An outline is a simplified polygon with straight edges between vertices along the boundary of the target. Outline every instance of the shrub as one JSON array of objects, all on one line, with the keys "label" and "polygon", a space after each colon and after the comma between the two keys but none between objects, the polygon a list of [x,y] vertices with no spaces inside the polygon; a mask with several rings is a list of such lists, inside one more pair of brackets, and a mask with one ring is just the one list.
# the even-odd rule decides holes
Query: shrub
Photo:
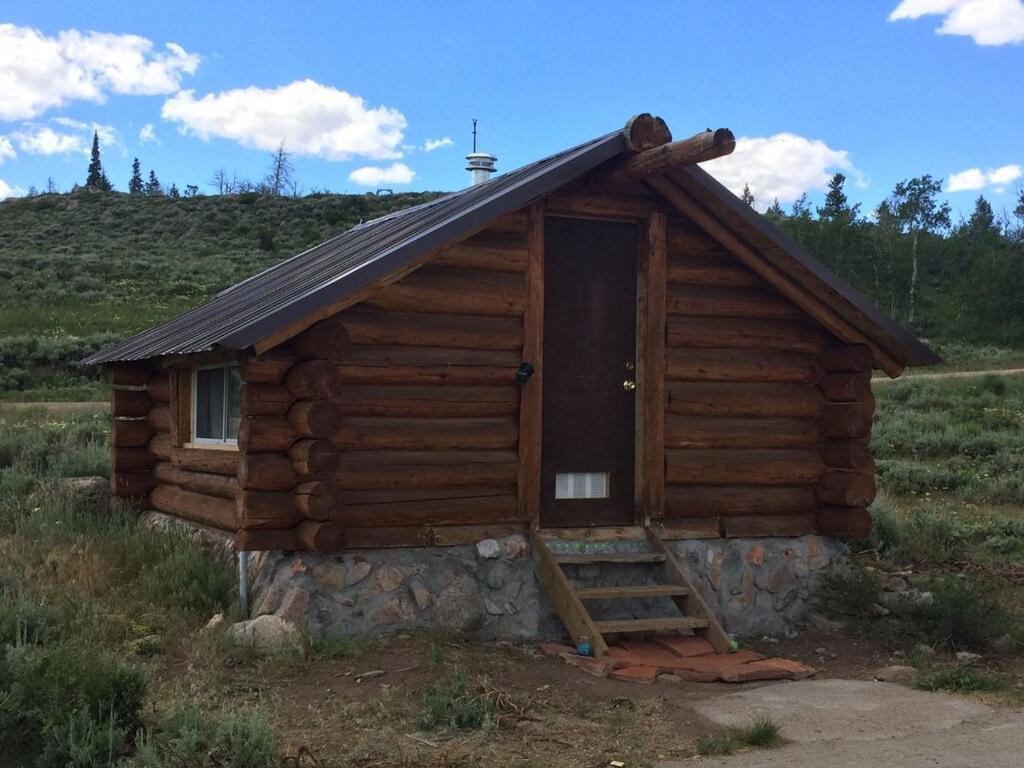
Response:
[{"label": "shrub", "polygon": [[825,576],[823,606],[829,613],[852,616],[858,618],[867,618],[872,616],[872,607],[878,600],[881,587],[877,575],[864,569],[855,567],[847,573],[834,572]]},{"label": "shrub", "polygon": [[781,743],[780,726],[768,717],[760,716],[744,727],[733,729],[724,733],[703,736],[698,741],[696,747],[698,753],[702,755],[728,755],[743,747],[769,748],[776,746]]},{"label": "shrub", "polygon": [[466,672],[459,670],[448,678],[434,683],[429,687],[425,696],[420,719],[420,727],[429,730],[447,726],[456,729],[471,729],[489,727],[495,723],[499,712],[498,697],[486,689],[486,680],[474,688],[469,687]]},{"label": "shrub", "polygon": [[966,666],[959,665],[922,677],[917,684],[919,688],[932,691],[945,690],[957,693],[964,693],[1000,690],[1008,686],[1006,681],[996,677],[988,675]]},{"label": "shrub", "polygon": [[963,650],[982,651],[987,649],[995,639],[1013,629],[1014,622],[1004,607],[991,596],[990,586],[977,579],[955,576],[943,575],[932,578],[923,587],[931,597],[910,601],[903,610],[910,629],[932,646],[956,651]]}]

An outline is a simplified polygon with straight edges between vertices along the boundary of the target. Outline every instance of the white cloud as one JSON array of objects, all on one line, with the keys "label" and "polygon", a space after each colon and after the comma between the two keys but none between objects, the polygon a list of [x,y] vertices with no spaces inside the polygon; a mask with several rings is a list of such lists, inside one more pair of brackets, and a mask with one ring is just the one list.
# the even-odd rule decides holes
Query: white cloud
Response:
[{"label": "white cloud", "polygon": [[121,143],[120,135],[113,126],[94,122],[85,122],[61,116],[53,118],[51,122],[73,129],[86,132],[90,140],[93,132],[97,133],[102,147],[122,144]]},{"label": "white cloud", "polygon": [[423,151],[430,152],[440,148],[453,145],[453,140],[449,137],[445,137],[438,139],[429,139],[424,142]]},{"label": "white cloud", "polygon": [[375,187],[385,183],[398,184],[408,184],[415,178],[415,172],[403,163],[394,163],[387,167],[380,167],[368,166],[357,169],[349,174],[349,179],[362,186]]},{"label": "white cloud", "polygon": [[944,16],[942,23],[937,30],[937,34],[970,36],[977,45],[994,46],[1024,42],[1024,3],[1020,0],[902,0],[889,15],[889,21],[914,20],[930,15]]},{"label": "white cloud", "polygon": [[69,153],[88,153],[90,145],[83,136],[54,131],[50,126],[34,126],[30,125],[21,130],[9,134],[9,138],[14,140],[20,150],[29,154],[46,155]]},{"label": "white cloud", "polygon": [[25,190],[17,186],[13,187],[8,184],[2,179],[0,179],[0,200],[7,199],[5,198],[22,196],[25,194]]},{"label": "white cloud", "polygon": [[755,197],[757,207],[763,210],[776,198],[782,203],[792,202],[808,191],[824,189],[833,173],[839,170],[852,177],[858,186],[866,186],[862,175],[853,165],[846,151],[831,148],[823,141],[788,133],[780,133],[766,138],[739,137],[733,154],[715,160],[703,166],[717,179],[736,194],[740,194],[744,186],[748,184]]},{"label": "white cloud", "polygon": [[151,123],[146,123],[139,132],[138,138],[140,142],[144,143],[147,142],[153,142],[160,143],[156,135],[154,125]]},{"label": "white cloud", "polygon": [[162,109],[163,119],[180,123],[180,131],[206,139],[213,137],[232,139],[248,147],[274,151],[283,140],[287,149],[298,154],[316,156],[330,160],[347,160],[356,155],[373,159],[391,159],[400,157],[406,118],[397,110],[386,107],[369,108],[363,99],[347,92],[306,79],[276,88],[250,87],[209,94],[197,99],[191,91],[181,91],[167,100]]},{"label": "white cloud", "polygon": [[4,136],[0,136],[0,165],[7,159],[14,159],[17,155],[12,142],[9,137]]},{"label": "white cloud", "polygon": [[1006,185],[1024,176],[1024,169],[1018,164],[1009,164],[997,168],[984,171],[977,167],[951,174],[947,182],[946,192],[976,191],[989,187],[994,187],[996,192],[1001,192]]},{"label": "white cloud", "polygon": [[66,30],[51,38],[38,30],[8,23],[0,25],[0,120],[31,119],[52,108],[77,100],[103,102],[107,93],[149,95],[172,93],[180,89],[182,75],[194,73],[201,58],[174,43],[167,43],[164,51],[154,52],[152,41],[140,36]]}]

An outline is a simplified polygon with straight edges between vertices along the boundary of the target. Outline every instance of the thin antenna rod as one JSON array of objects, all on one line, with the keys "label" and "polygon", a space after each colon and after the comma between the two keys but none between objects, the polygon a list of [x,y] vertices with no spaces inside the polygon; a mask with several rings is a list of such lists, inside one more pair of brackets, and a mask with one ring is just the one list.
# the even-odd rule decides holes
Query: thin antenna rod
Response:
[{"label": "thin antenna rod", "polygon": [[473,135],[473,152],[476,153],[477,151],[477,119],[473,117],[472,121],[473,125],[472,137]]}]

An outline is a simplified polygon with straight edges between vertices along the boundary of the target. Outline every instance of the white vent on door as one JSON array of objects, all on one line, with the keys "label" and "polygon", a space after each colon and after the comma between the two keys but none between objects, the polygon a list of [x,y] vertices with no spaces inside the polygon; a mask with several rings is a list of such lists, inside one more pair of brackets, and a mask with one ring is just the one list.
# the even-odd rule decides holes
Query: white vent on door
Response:
[{"label": "white vent on door", "polygon": [[555,480],[555,499],[601,499],[608,498],[608,472],[574,472],[572,473],[556,473]]}]

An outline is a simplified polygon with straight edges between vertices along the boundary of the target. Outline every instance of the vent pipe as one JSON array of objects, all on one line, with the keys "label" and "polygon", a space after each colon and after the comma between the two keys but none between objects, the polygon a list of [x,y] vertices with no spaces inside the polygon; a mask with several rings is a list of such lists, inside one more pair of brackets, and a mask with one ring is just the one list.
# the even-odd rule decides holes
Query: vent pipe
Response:
[{"label": "vent pipe", "polygon": [[471,185],[476,185],[488,181],[492,173],[496,172],[496,166],[497,158],[491,154],[477,151],[477,119],[473,118],[473,151],[466,156],[467,163],[466,170],[470,171],[471,179]]}]

